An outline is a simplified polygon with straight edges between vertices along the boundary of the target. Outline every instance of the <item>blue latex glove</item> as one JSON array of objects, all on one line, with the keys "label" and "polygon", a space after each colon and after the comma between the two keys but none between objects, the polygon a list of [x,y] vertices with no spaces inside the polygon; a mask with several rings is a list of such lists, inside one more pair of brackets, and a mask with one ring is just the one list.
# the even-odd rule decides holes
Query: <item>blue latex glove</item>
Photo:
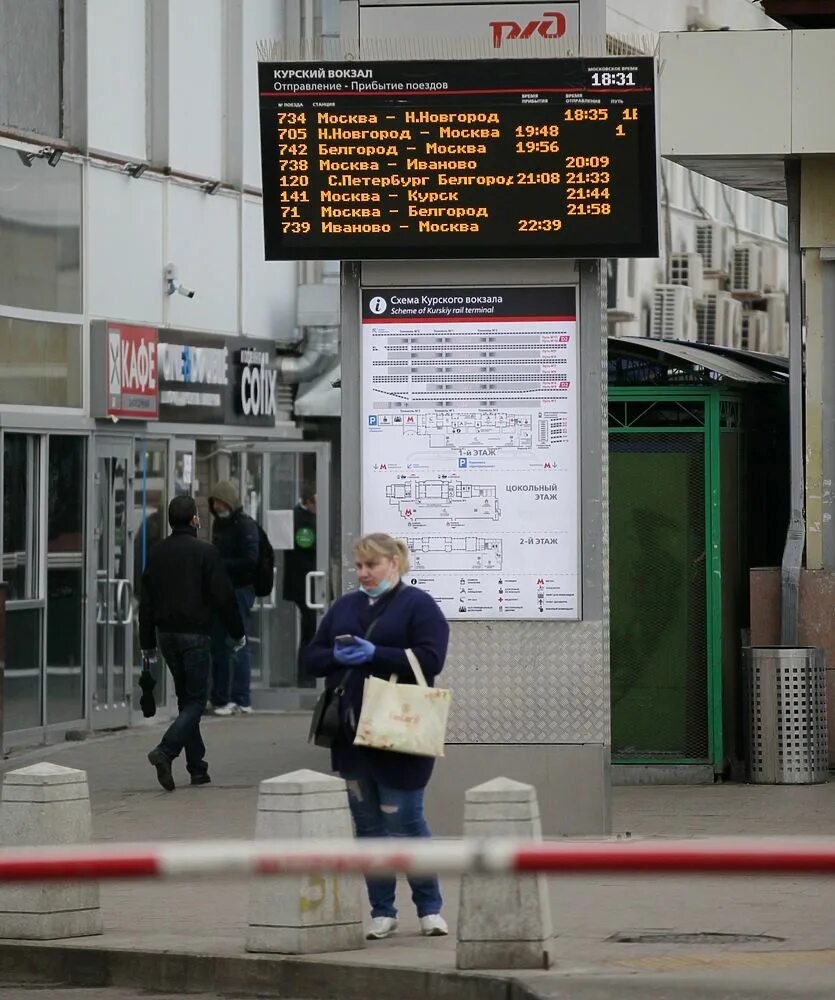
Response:
[{"label": "blue latex glove", "polygon": [[373,643],[361,638],[356,638],[354,643],[345,646],[339,645],[334,646],[333,654],[336,662],[344,666],[357,666],[371,661],[375,655],[376,649]]}]

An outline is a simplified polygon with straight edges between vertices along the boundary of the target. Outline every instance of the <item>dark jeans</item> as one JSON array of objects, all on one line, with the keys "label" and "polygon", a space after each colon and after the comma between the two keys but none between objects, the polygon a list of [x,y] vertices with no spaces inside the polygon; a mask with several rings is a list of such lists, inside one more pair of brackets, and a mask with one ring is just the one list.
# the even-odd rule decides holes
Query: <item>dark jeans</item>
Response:
[{"label": "dark jeans", "polygon": [[[251,649],[249,643],[233,655],[231,649],[233,642],[221,620],[217,617],[214,622],[211,646],[212,672],[212,684],[211,701],[214,706],[221,706],[231,702],[243,707],[249,707],[251,702]],[[255,591],[253,585],[234,589],[246,635],[251,631],[251,613],[255,600]],[[230,672],[230,660],[234,661]]]},{"label": "dark jeans", "polygon": [[[431,837],[423,813],[424,789],[406,790],[389,788],[376,781],[365,767],[359,766],[354,774],[341,773],[347,784],[350,808],[358,838],[407,837]],[[394,917],[398,914],[395,905],[396,879],[394,875],[366,877],[366,882],[372,917]],[[429,875],[407,877],[419,917],[440,913],[443,904],[437,877]]]},{"label": "dark jeans", "polygon": [[159,633],[158,639],[160,651],[165,660],[173,679],[178,703],[179,713],[162,738],[159,747],[172,761],[185,749],[187,769],[191,775],[207,774],[208,766],[204,759],[205,748],[200,731],[200,720],[206,704],[209,673],[211,665],[211,644],[209,636],[200,634]]}]

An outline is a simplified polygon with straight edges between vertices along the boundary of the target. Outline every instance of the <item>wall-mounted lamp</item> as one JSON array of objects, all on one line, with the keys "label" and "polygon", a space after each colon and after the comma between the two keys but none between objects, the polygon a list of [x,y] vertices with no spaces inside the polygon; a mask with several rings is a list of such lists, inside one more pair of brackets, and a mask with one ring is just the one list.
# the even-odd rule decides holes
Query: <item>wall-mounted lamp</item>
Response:
[{"label": "wall-mounted lamp", "polygon": [[17,155],[25,167],[30,168],[35,158],[46,159],[51,167],[56,167],[63,155],[63,151],[52,147],[45,147],[35,152],[29,152],[21,150],[17,150]]},{"label": "wall-mounted lamp", "polygon": [[143,163],[127,163],[122,167],[122,171],[134,178],[140,178],[147,168],[147,164]]},{"label": "wall-mounted lamp", "polygon": [[209,195],[213,195],[217,192],[221,185],[219,179],[214,181],[208,181],[200,185],[202,190]]}]

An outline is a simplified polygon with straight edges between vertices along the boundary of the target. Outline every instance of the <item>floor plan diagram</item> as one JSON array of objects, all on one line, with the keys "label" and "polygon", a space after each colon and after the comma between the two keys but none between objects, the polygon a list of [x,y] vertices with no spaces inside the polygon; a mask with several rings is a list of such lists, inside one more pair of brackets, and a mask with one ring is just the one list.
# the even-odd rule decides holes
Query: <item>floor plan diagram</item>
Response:
[{"label": "floor plan diagram", "polygon": [[413,478],[389,485],[385,491],[391,505],[397,505],[402,516],[421,519],[436,518],[461,520],[476,519],[499,520],[501,516],[496,485],[482,486],[465,484],[460,478],[452,476],[444,478],[428,480]]},{"label": "floor plan diagram", "polygon": [[501,539],[477,537],[425,536],[405,539],[411,553],[414,570],[458,571],[501,570],[503,559],[503,545]]},{"label": "floor plan diagram", "polygon": [[532,449],[533,415],[505,412],[491,409],[479,410],[450,410],[409,411],[392,414],[382,414],[377,418],[381,427],[388,424],[401,427],[404,435],[428,438],[429,447],[455,449],[477,447],[523,450]]}]

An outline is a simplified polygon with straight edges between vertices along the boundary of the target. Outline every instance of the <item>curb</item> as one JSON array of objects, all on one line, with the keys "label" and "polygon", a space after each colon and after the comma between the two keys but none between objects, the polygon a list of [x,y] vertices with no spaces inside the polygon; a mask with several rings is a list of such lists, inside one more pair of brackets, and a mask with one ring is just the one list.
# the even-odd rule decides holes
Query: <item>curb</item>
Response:
[{"label": "curb", "polygon": [[214,992],[241,997],[293,997],[299,1000],[398,1000],[538,1000],[539,995],[510,975],[422,969],[413,967],[371,966],[287,957],[259,956],[222,956],[194,953],[141,951],[6,941],[0,943],[0,983],[5,985],[58,984],[80,988],[124,988],[181,994]]}]

